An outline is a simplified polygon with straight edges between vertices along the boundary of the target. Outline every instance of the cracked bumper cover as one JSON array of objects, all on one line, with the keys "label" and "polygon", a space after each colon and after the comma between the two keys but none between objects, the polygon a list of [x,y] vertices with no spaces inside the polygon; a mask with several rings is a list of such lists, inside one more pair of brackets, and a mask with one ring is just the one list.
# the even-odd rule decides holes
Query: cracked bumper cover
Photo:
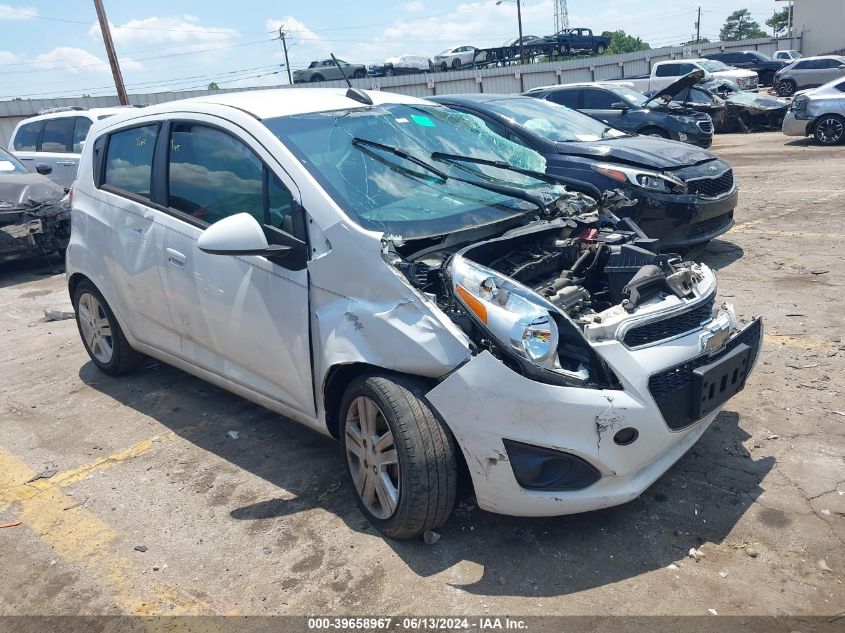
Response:
[{"label": "cracked bumper cover", "polygon": [[[632,351],[616,340],[594,344],[597,351],[604,357],[624,385],[620,391],[554,386],[533,381],[510,370],[488,352],[482,352],[446,378],[428,394],[428,398],[451,429],[464,454],[472,478],[479,507],[488,511],[515,516],[549,516],[571,514],[619,505],[635,499],[674,464],[700,438],[722,407],[677,432],[669,429],[648,389],[649,376],[701,355],[701,330],[660,345]],[[589,487],[571,492],[531,490],[519,486],[508,459],[502,438],[567,452],[586,460],[600,471],[602,477]],[[637,428],[639,438],[627,446],[616,445],[612,436],[625,427]]]}]

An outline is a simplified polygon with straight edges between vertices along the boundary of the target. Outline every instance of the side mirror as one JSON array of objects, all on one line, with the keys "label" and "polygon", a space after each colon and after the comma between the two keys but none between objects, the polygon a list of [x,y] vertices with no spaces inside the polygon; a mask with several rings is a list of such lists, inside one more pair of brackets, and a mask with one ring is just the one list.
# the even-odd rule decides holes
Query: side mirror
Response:
[{"label": "side mirror", "polygon": [[224,218],[208,227],[200,236],[197,243],[200,250],[208,254],[236,256],[255,255],[271,257],[278,257],[287,254],[293,247],[269,244],[262,228],[253,216],[244,212]]},{"label": "side mirror", "polygon": [[615,102],[611,104],[611,108],[619,110],[626,111],[629,109],[628,105],[623,102]]},{"label": "side mirror", "polygon": [[35,166],[37,173],[43,175],[48,175],[52,173],[53,169],[50,165],[42,163],[37,163]]}]

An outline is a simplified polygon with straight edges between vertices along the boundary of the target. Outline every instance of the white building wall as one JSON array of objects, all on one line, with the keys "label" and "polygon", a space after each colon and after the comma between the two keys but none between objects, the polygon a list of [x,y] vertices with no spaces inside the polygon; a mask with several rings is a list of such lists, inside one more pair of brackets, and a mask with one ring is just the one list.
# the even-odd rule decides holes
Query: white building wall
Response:
[{"label": "white building wall", "polygon": [[845,52],[845,0],[794,0],[793,16],[795,27],[794,32],[802,36],[801,53],[806,56]]}]

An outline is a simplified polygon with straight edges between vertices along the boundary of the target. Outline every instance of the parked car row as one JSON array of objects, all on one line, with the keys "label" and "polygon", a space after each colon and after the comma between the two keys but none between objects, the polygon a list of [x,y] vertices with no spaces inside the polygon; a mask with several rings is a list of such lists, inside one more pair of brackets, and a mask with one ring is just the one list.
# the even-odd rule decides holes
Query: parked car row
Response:
[{"label": "parked car row", "polygon": [[388,92],[335,88],[216,94],[125,111],[93,124],[83,148],[73,196],[72,229],[66,260],[68,284],[83,345],[95,366],[110,375],[126,374],[151,355],[338,440],[346,480],[365,518],[391,538],[411,538],[445,523],[455,502],[459,466],[465,462],[479,508],[503,514],[533,516],[569,514],[626,503],[638,496],[696,443],[727,401],[744,388],[762,343],[761,319],[740,320],[717,296],[717,277],[710,268],[672,253],[725,231],[738,196],[729,164],[703,149],[661,138],[633,135],[549,100],[519,95],[461,95],[425,100]]}]

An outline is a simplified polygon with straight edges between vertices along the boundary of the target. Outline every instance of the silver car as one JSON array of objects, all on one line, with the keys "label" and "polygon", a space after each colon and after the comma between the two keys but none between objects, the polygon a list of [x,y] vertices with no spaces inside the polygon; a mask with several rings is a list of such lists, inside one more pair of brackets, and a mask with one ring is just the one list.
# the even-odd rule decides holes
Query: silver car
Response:
[{"label": "silver car", "polygon": [[798,93],[795,97],[783,122],[782,131],[788,136],[808,136],[813,135],[817,142],[824,145],[834,145],[845,140],[845,77],[841,77],[818,88]]},{"label": "silver car", "polygon": [[775,88],[780,96],[791,96],[798,90],[817,87],[837,78],[845,76],[845,57],[834,55],[808,57],[799,59],[775,73]]}]

